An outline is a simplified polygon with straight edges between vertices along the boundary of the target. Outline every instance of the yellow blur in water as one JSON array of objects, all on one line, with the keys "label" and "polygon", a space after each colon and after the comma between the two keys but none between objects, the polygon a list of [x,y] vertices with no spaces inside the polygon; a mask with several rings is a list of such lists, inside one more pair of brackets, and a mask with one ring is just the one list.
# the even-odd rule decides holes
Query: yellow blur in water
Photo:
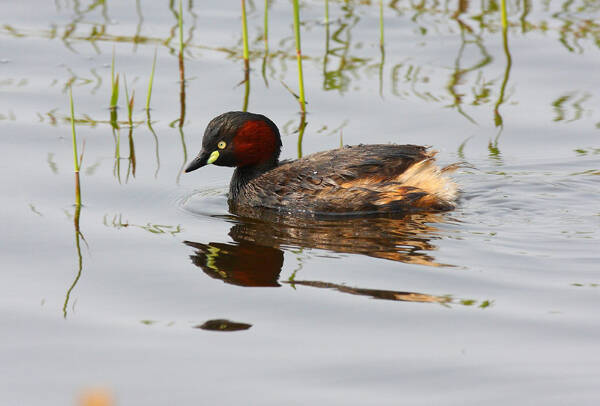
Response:
[{"label": "yellow blur in water", "polygon": [[80,397],[78,402],[78,406],[114,406],[115,404],[112,394],[109,390],[98,388],[93,389],[89,389],[84,391]]}]

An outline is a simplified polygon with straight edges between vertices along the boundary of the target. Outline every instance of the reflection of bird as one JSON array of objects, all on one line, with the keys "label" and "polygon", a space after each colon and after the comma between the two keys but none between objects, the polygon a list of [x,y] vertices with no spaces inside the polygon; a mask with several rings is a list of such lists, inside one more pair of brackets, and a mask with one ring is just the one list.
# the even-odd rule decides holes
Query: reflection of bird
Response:
[{"label": "reflection of bird", "polygon": [[[207,275],[230,284],[248,287],[277,287],[281,286],[278,281],[283,263],[283,252],[279,249],[267,247],[248,242],[230,244],[213,242],[206,244],[184,241],[185,244],[195,249],[194,255],[191,256],[193,263],[201,268]],[[343,293],[380,299],[396,301],[450,304],[453,300],[448,296],[437,296],[414,292],[359,288],[327,282],[290,279],[281,283],[288,284],[296,289],[297,285],[331,289]],[[251,324],[232,322],[228,320],[218,319],[209,321],[196,328],[221,331],[232,331],[251,328]]]},{"label": "reflection of bird", "polygon": [[243,215],[230,230],[229,234],[235,241],[273,247],[296,247],[328,250],[334,252],[359,254],[401,262],[433,266],[442,266],[433,258],[432,253],[437,247],[430,241],[438,238],[438,230],[434,224],[444,221],[445,216],[439,213],[424,213],[407,215],[399,218],[379,217],[372,218],[350,217],[321,219],[290,216],[280,216],[273,212],[257,209],[245,209],[237,213]]},{"label": "reflection of bird", "polygon": [[213,243],[207,244],[185,241],[185,244],[196,249],[194,255],[190,256],[194,264],[202,269],[205,273],[213,278],[222,280],[227,283],[240,286],[269,287],[279,287],[278,279],[283,265],[283,252],[278,249],[243,242],[239,244]]},{"label": "reflection of bird", "polygon": [[288,216],[278,216],[276,212],[263,212],[262,216],[258,213],[243,213],[248,215],[244,217],[236,217],[228,235],[236,242],[230,243],[211,242],[207,244],[185,241],[185,244],[196,250],[191,257],[193,263],[214,279],[220,279],[226,283],[241,286],[279,286],[278,279],[283,265],[284,255],[282,249],[294,247],[327,250],[332,252],[358,254],[407,263],[434,266],[444,266],[434,260],[431,252],[437,248],[430,241],[437,238],[438,229],[432,224],[442,221],[446,217],[438,213],[414,214],[400,218],[363,218],[357,217],[333,219],[323,219]]},{"label": "reflection of bird", "polygon": [[427,303],[440,303],[445,304],[453,302],[451,296],[437,296],[414,292],[407,292],[387,290],[358,288],[332,283],[317,281],[304,281],[290,280],[283,282],[294,286],[299,285],[330,289],[336,290],[340,292],[355,295],[368,296],[375,299],[399,301]]},{"label": "reflection of bird", "polygon": [[426,147],[413,145],[362,145],[342,148],[313,154],[294,161],[278,161],[282,143],[277,126],[269,119],[262,115],[243,112],[229,112],[216,117],[208,124],[203,139],[201,152],[186,168],[187,173],[208,164],[236,167],[230,186],[229,202],[234,213],[246,207],[258,207],[305,214],[379,214],[448,210],[454,208],[458,187],[443,173],[454,166],[441,169],[434,164],[434,152],[428,152]]}]

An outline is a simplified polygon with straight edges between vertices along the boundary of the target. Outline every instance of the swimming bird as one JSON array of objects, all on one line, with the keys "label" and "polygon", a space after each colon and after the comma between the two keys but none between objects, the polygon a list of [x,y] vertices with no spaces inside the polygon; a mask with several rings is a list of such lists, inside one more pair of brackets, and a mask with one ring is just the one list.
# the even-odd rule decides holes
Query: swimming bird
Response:
[{"label": "swimming bird", "polygon": [[435,162],[435,153],[424,146],[412,145],[379,144],[350,146],[312,154],[296,160],[279,161],[282,144],[279,131],[275,123],[264,115],[237,111],[233,111],[219,115],[210,121],[204,133],[201,152],[186,166],[185,173],[190,172],[209,164],[236,168],[231,179],[228,200],[232,213],[245,212],[249,209],[263,209],[302,215],[378,215],[401,214],[423,211],[443,211],[455,208],[458,191],[457,185],[448,177],[447,172],[456,168],[456,164],[441,169]]}]

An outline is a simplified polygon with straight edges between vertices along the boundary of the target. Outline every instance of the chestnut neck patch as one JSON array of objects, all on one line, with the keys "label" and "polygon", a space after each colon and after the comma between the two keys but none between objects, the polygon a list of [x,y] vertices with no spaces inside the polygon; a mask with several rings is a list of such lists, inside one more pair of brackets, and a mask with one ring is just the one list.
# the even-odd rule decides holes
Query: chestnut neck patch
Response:
[{"label": "chestnut neck patch", "polygon": [[238,167],[260,164],[268,161],[271,159],[277,160],[279,154],[280,142],[272,127],[264,121],[260,120],[251,120],[245,122],[238,130],[233,140],[234,152]]}]

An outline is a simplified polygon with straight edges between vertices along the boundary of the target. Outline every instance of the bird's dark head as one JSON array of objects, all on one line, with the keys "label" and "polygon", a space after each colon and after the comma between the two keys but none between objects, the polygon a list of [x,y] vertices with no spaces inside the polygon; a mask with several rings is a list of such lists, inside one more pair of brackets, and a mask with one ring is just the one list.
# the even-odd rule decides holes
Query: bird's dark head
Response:
[{"label": "bird's dark head", "polygon": [[259,114],[235,111],[222,114],[211,120],[205,131],[202,143],[202,149],[196,158],[189,163],[185,170],[187,173],[209,164],[234,167],[273,166],[277,164],[282,144],[278,128],[269,118]]}]

